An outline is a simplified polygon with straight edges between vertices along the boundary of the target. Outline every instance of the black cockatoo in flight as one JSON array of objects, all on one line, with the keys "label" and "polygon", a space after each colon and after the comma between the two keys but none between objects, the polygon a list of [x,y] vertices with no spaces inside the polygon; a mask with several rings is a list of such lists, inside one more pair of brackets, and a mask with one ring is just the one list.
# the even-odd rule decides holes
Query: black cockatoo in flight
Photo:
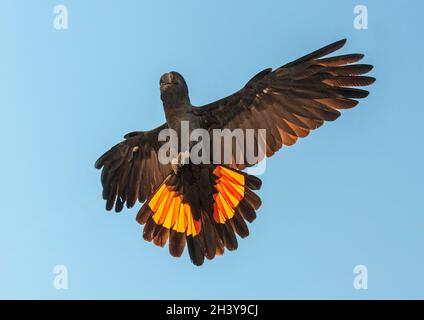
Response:
[{"label": "black cockatoo in flight", "polygon": [[[356,87],[371,85],[376,79],[364,75],[372,69],[372,65],[356,63],[365,56],[360,53],[326,57],[345,45],[345,39],[329,45],[274,70],[268,68],[258,73],[241,89],[230,96],[203,106],[195,106],[190,103],[187,83],[177,71],[164,74],[160,79],[160,92],[166,119],[164,124],[150,131],[133,132],[126,135],[124,141],[114,146],[97,160],[95,167],[102,170],[103,197],[106,201],[106,209],[120,212],[126,203],[127,208],[132,208],[138,201],[143,204],[135,219],[144,226],[143,238],[163,248],[169,240],[169,251],[172,256],[181,257],[186,244],[192,262],[196,265],[202,265],[205,258],[210,259],[223,254],[225,249],[234,250],[238,247],[237,235],[244,239],[249,233],[246,222],[252,222],[261,203],[260,198],[252,191],[260,189],[261,181],[256,177],[240,170],[256,164],[243,161],[221,164],[214,162],[196,164],[189,161],[162,163],[158,157],[159,149],[166,142],[159,140],[159,133],[164,129],[173,129],[180,135],[182,121],[188,121],[190,130],[201,128],[210,131],[214,129],[234,129],[266,129],[264,150],[256,150],[259,155],[256,162],[272,155],[285,145],[290,146],[327,121],[333,121],[341,115],[339,110],[353,108],[358,104],[358,99],[367,97],[369,93]],[[232,161],[236,158],[237,148],[233,148]],[[255,142],[260,138],[255,134]]]}]

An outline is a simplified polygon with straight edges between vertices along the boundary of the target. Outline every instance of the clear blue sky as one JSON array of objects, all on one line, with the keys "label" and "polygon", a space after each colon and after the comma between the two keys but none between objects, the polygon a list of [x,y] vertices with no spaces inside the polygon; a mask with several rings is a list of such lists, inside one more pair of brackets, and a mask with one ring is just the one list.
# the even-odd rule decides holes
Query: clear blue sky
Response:
[{"label": "clear blue sky", "polygon": [[[424,114],[422,99],[423,50],[422,37],[424,4],[420,1],[246,1],[135,1],[46,1],[0,0],[0,70],[1,146],[0,298],[143,298],[210,298],[342,298],[424,298],[424,268],[423,144],[422,121]],[[326,125],[293,147],[285,149],[269,160],[260,194],[264,202],[257,219],[250,227],[251,236],[240,242],[239,250],[218,258],[200,268],[192,266],[187,255],[178,260],[141,238],[141,227],[134,221],[137,208],[116,214],[105,213],[98,172],[92,167],[96,158],[130,131],[152,128],[164,121],[158,86],[160,74],[172,70],[181,72],[188,82],[193,104],[203,104],[224,96],[238,89],[255,73],[267,67],[276,67],[329,43],[347,37],[349,41],[342,53],[365,52],[366,62],[376,65],[372,75],[378,78],[370,96],[357,109],[346,111],[338,121]],[[69,11],[69,30],[59,32],[52,27],[53,9],[56,4],[66,4]],[[353,29],[353,7],[360,3],[369,6],[369,30]],[[353,267],[361,264],[368,267],[370,289],[358,291],[353,288]],[[69,290],[53,289],[53,267],[60,264],[68,266]]]}]

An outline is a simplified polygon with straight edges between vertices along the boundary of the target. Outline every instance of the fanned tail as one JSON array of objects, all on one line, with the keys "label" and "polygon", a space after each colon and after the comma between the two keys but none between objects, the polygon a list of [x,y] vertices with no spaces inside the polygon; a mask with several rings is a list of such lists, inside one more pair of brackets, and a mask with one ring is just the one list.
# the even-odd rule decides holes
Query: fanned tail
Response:
[{"label": "fanned tail", "polygon": [[174,173],[168,176],[151,197],[146,202],[140,210],[137,216],[137,221],[144,226],[143,238],[163,248],[169,239],[169,249],[171,256],[180,257],[184,250],[186,244],[192,262],[196,265],[202,265],[205,258],[210,259],[223,254],[225,249],[236,250],[238,246],[236,234],[243,238],[249,236],[249,230],[246,222],[252,222],[256,217],[256,210],[261,206],[261,199],[251,190],[259,190],[262,182],[258,178],[225,166],[205,165],[187,165],[178,175]]}]

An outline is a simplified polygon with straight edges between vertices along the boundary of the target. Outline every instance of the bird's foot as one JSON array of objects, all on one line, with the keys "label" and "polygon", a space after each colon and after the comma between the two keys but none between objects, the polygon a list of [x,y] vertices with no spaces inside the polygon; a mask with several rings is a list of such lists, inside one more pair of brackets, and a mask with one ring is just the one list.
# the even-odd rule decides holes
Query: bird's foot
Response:
[{"label": "bird's foot", "polygon": [[183,152],[179,152],[177,158],[176,158],[171,161],[171,165],[173,170],[175,174],[179,174],[180,173],[183,166],[189,162],[190,155],[189,151],[185,151]]}]

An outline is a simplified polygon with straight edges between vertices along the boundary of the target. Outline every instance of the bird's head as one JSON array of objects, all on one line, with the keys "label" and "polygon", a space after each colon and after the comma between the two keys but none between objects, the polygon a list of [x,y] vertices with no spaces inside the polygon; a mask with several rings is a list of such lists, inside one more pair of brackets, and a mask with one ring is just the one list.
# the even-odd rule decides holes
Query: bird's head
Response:
[{"label": "bird's head", "polygon": [[161,76],[160,81],[160,88],[161,96],[162,100],[169,100],[167,99],[179,100],[184,98],[188,98],[188,87],[184,79],[178,72],[172,71]]}]

